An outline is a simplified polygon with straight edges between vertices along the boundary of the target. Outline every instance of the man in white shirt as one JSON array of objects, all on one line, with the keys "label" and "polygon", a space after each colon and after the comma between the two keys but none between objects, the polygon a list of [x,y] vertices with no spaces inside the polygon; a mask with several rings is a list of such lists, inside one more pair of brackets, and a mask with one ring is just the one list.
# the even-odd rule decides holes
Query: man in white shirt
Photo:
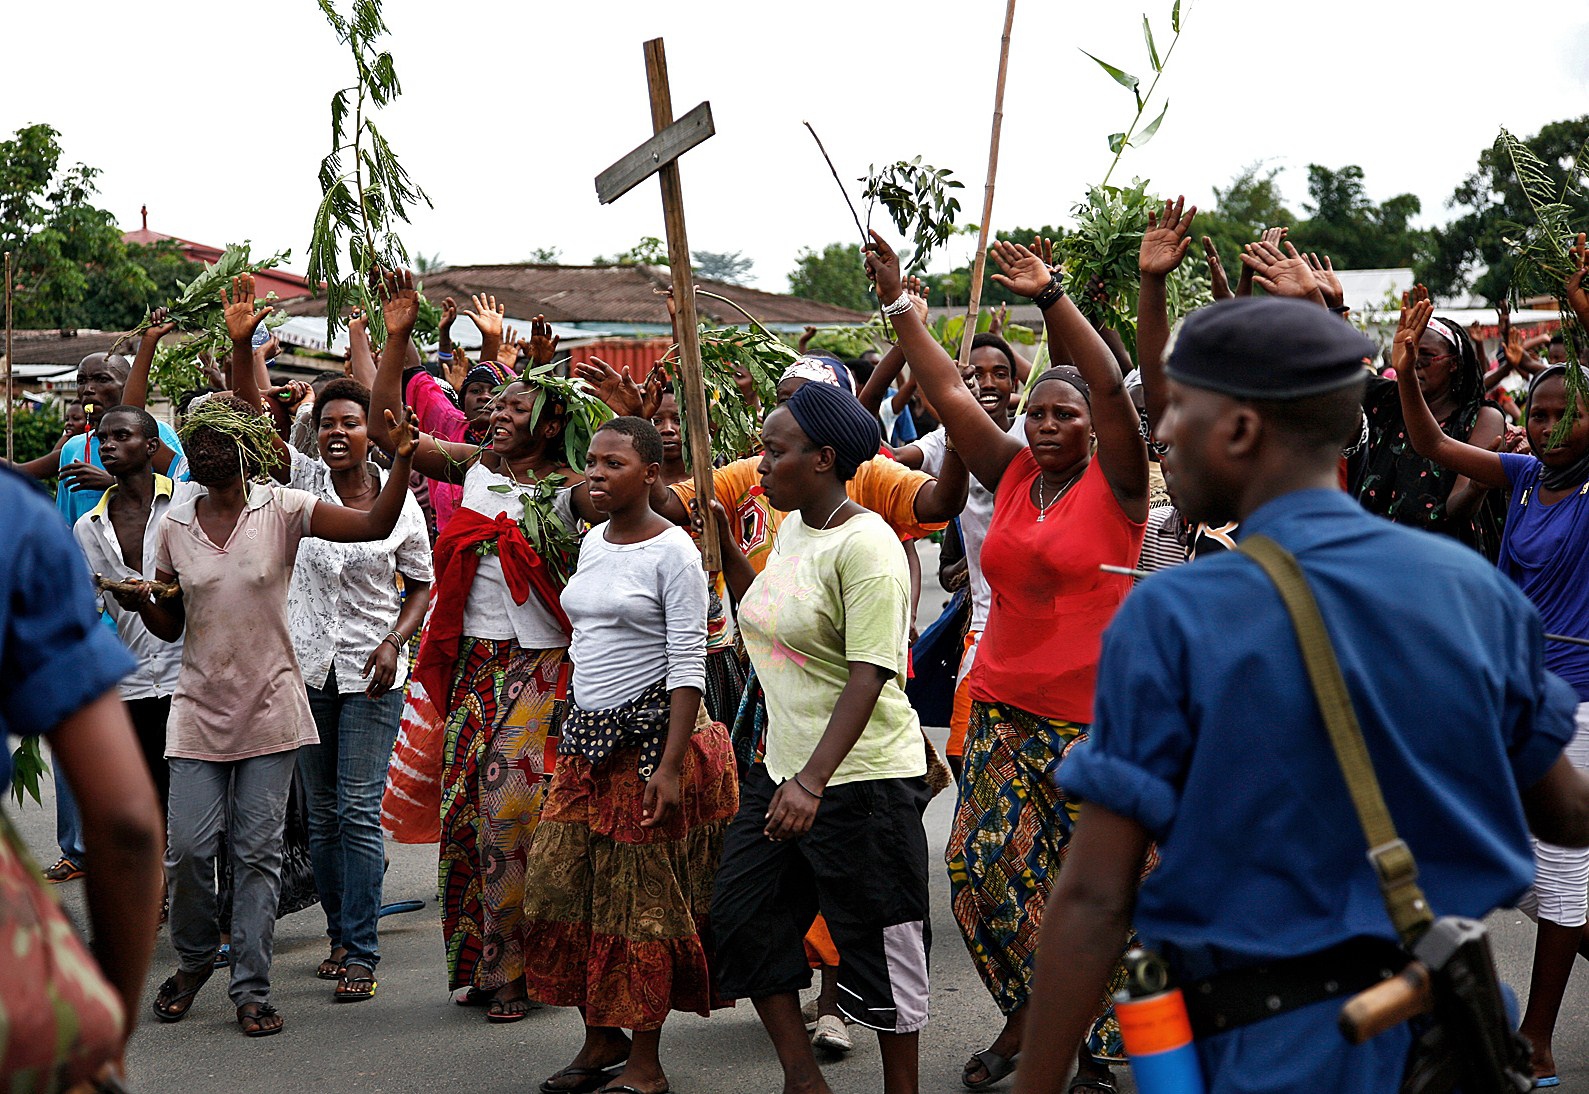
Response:
[{"label": "man in white shirt", "polygon": [[[153,471],[151,461],[160,444],[156,421],[141,408],[122,406],[105,411],[95,431],[101,463],[115,481],[95,507],[78,519],[72,530],[92,572],[108,581],[153,580],[155,569],[155,534],[160,520],[172,502],[174,481]],[[102,604],[115,622],[120,639],[138,661],[138,670],[121,681],[119,692],[134,727],[164,810],[169,784],[165,757],[167,719],[181,661],[182,642],[164,642],[146,630],[131,595],[105,590]]]}]

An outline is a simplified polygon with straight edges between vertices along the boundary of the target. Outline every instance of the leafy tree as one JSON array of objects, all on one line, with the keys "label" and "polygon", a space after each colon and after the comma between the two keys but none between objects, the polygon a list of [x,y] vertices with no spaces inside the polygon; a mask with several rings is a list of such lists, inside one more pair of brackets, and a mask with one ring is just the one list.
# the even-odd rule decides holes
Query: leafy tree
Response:
[{"label": "leafy tree", "polygon": [[80,163],[63,170],[57,130],[38,123],[19,130],[9,139],[0,142],[0,248],[14,252],[15,322],[21,328],[75,327],[94,324],[88,300],[92,293],[108,293],[138,300],[151,299],[156,288],[147,271],[130,256],[111,213],[93,204],[98,170]]},{"label": "leafy tree", "polygon": [[1317,164],[1308,165],[1310,201],[1303,206],[1310,216],[1291,232],[1300,248],[1329,254],[1336,266],[1346,269],[1362,269],[1412,266],[1427,246],[1427,233],[1411,228],[1410,219],[1421,211],[1421,201],[1413,194],[1398,194],[1376,205],[1367,194],[1362,168],[1352,164],[1335,171]]},{"label": "leafy tree", "polygon": [[[1429,255],[1416,269],[1433,294],[1450,294],[1466,287],[1494,304],[1502,300],[1513,280],[1514,257],[1504,238],[1518,234],[1506,225],[1531,222],[1531,207],[1507,155],[1493,145],[1480,152],[1477,168],[1455,190],[1448,205],[1465,211],[1450,223],[1433,231]],[[1589,144],[1589,115],[1548,124],[1525,142],[1538,158],[1559,195],[1571,169],[1585,170],[1577,158]],[[1582,188],[1565,196],[1573,224],[1589,227],[1589,195]]]},{"label": "leafy tree", "polygon": [[[1228,272],[1233,278],[1239,269],[1239,257],[1243,245],[1256,239],[1265,228],[1278,225],[1294,225],[1298,218],[1284,206],[1276,180],[1280,168],[1267,168],[1261,160],[1245,167],[1224,187],[1214,187],[1214,207],[1199,210],[1192,229],[1198,237],[1207,235],[1218,251]],[[1200,244],[1194,244],[1194,249],[1200,250]]]},{"label": "leafy tree", "polygon": [[526,261],[531,264],[538,264],[543,265],[556,264],[559,260],[561,253],[560,248],[553,246],[542,246],[532,250],[530,256]]},{"label": "leafy tree", "polygon": [[789,276],[790,292],[797,297],[820,301],[864,312],[871,311],[875,304],[858,243],[831,243],[819,252],[804,247],[796,256],[796,266]]},{"label": "leafy tree", "polygon": [[[153,243],[127,245],[125,249],[129,264],[95,269],[90,272],[88,289],[84,304],[87,326],[104,330],[129,330],[142,320],[148,309],[179,294],[178,283],[188,283],[202,271],[204,265],[187,257],[180,242],[173,240],[160,240]],[[133,271],[140,269],[145,277],[129,276]]]},{"label": "leafy tree", "polygon": [[[928,293],[929,304],[936,306],[966,305],[969,300],[969,289],[971,278],[971,265],[965,264],[946,273],[922,278]],[[997,272],[997,267],[990,259],[985,265],[981,301],[983,306],[1026,303],[1025,299],[1014,295],[992,280],[992,275]],[[1035,228],[1018,227],[993,232],[995,239],[1015,242],[1030,246],[1034,238],[1043,237],[1059,240],[1065,233],[1065,229],[1051,225]],[[974,235],[980,229],[973,225],[963,230]]]},{"label": "leafy tree", "polygon": [[446,269],[448,265],[439,252],[427,256],[421,252],[415,252],[412,261],[412,269],[419,274],[427,274],[436,273]]},{"label": "leafy tree", "polygon": [[620,266],[645,265],[668,266],[669,260],[666,243],[656,236],[643,236],[632,248],[613,256],[597,256],[592,262],[597,265],[615,265]]},{"label": "leafy tree", "polygon": [[696,274],[704,278],[740,285],[745,284],[753,264],[753,260],[744,256],[740,251],[722,253],[698,250],[691,252]]}]

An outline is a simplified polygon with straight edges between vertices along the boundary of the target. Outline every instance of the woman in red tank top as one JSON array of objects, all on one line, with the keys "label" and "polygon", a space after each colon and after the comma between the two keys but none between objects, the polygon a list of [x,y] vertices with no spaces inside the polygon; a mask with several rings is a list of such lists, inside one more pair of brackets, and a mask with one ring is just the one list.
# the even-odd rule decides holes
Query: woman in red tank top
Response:
[{"label": "woman in red tank top", "polygon": [[[1065,294],[1058,272],[1025,247],[1000,241],[992,249],[1000,284],[1040,305],[1054,358],[1076,364],[1049,369],[1029,390],[1024,444],[999,430],[962,383],[956,366],[911,311],[891,315],[913,373],[940,415],[950,440],[974,476],[998,494],[981,561],[992,592],[991,610],[970,680],[973,705],[955,822],[947,854],[954,914],[979,972],[1006,1021],[990,1048],[971,1055],[961,1079],[966,1087],[979,1089],[1010,1073],[1019,1054],[1043,905],[1058,872],[1075,813],[1052,777],[1067,750],[1086,736],[1103,630],[1131,587],[1129,577],[1104,573],[1099,565],[1133,566],[1140,553],[1148,510],[1148,458],[1138,419],[1113,353]],[[1106,999],[1099,999],[1099,1016],[1082,1050],[1078,1083],[1108,1084],[1107,1059],[1119,1056],[1119,1035]],[[901,296],[900,264],[876,233],[866,259],[885,305]]]}]

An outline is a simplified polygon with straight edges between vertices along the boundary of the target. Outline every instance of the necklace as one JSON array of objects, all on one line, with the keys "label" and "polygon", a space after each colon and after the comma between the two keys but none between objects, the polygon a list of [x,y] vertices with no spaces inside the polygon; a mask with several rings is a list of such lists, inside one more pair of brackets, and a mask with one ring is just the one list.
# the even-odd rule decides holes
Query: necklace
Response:
[{"label": "necklace", "polygon": [[820,525],[821,530],[827,530],[834,515],[848,503],[849,500],[847,496],[829,515],[827,519]]},{"label": "necklace", "polygon": [[1075,476],[1058,490],[1054,499],[1045,502],[1044,481],[1041,472],[1037,478],[1037,484],[1039,515],[1037,519],[1038,524],[1045,521],[1047,511],[1064,496],[1076,481]]}]

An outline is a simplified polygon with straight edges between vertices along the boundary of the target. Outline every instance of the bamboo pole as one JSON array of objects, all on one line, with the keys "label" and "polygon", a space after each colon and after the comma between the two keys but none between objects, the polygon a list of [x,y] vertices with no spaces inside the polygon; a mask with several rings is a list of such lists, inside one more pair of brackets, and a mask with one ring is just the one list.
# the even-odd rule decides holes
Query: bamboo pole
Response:
[{"label": "bamboo pole", "polygon": [[979,230],[978,248],[973,263],[969,302],[958,359],[962,369],[968,364],[977,323],[991,222],[1003,115],[1002,107],[1006,82],[1009,50],[1016,0],[1008,0],[1001,42],[983,207]]},{"label": "bamboo pole", "polygon": [[6,403],[5,455],[8,463],[14,462],[14,415],[15,411],[13,353],[13,298],[12,253],[8,250],[4,254],[4,319],[5,323]]}]

